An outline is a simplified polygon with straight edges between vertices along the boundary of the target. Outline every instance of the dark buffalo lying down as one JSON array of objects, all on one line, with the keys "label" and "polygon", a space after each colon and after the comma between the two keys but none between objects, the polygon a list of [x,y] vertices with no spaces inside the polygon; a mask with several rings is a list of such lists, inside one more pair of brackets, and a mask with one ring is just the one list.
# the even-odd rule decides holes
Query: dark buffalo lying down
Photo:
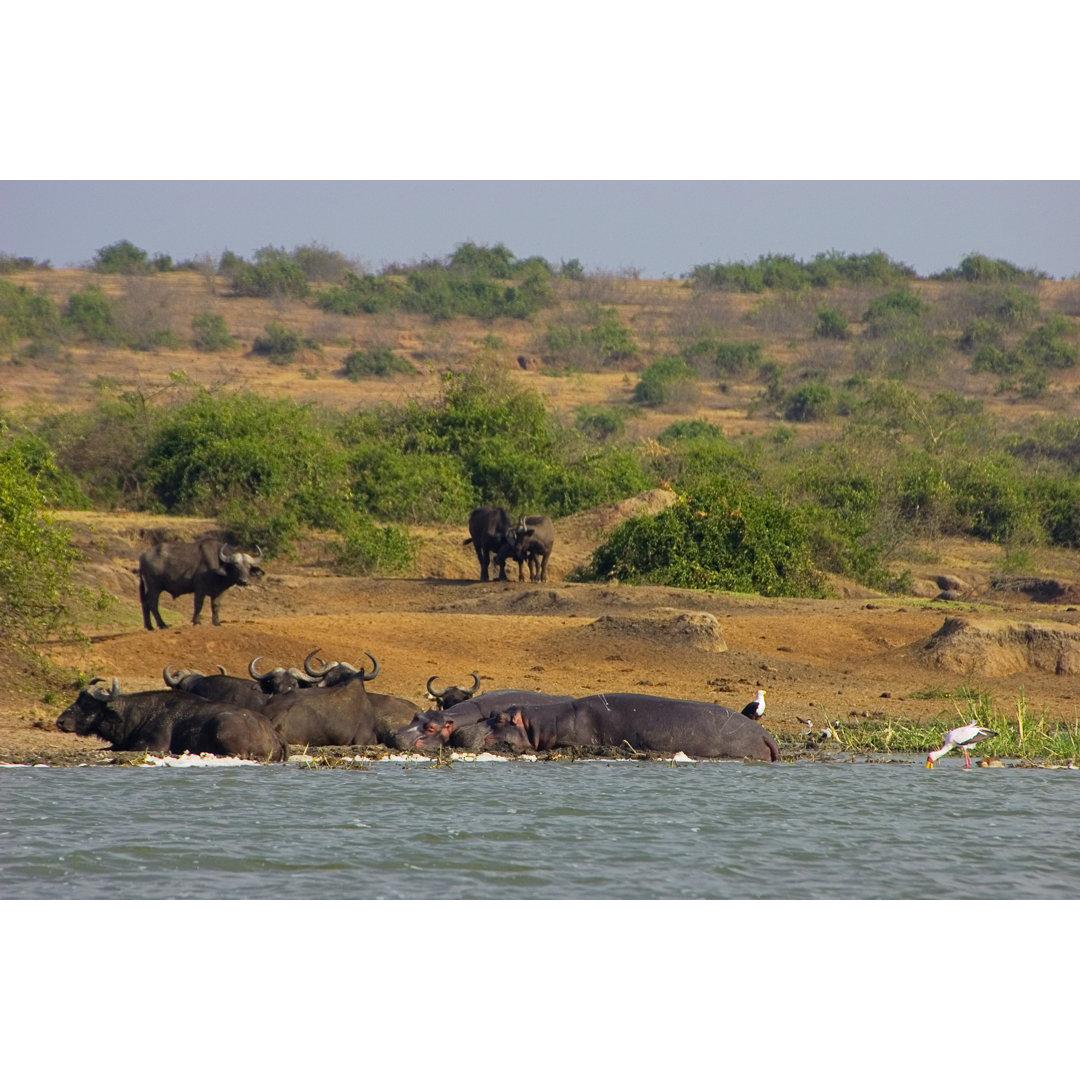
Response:
[{"label": "dark buffalo lying down", "polygon": [[462,732],[510,705],[568,703],[575,699],[569,696],[551,695],[534,691],[509,689],[487,692],[443,710],[433,709],[416,713],[411,723],[393,732],[388,740],[389,745],[398,749],[435,749],[446,745],[457,746],[469,745]]},{"label": "dark buffalo lying down", "polygon": [[365,684],[378,674],[378,664],[372,656],[374,667],[370,673],[347,664],[329,665],[324,684],[275,695],[265,707],[265,715],[288,743],[301,746],[372,745],[379,741],[378,720]]},{"label": "dark buffalo lying down", "polygon": [[479,563],[481,580],[489,581],[489,562],[491,557],[497,554],[505,541],[511,529],[511,523],[509,515],[503,507],[483,506],[475,509],[470,513],[469,524],[470,538],[463,541],[464,545],[473,544]]},{"label": "dark buffalo lying down", "polygon": [[516,703],[464,731],[472,749],[504,747],[517,751],[549,750],[561,747],[595,747],[606,746],[661,753],[683,752],[692,757],[779,760],[780,754],[775,738],[754,720],[718,704],[629,693],[597,694],[562,704],[534,705]]},{"label": "dark buffalo lying down", "polygon": [[145,629],[153,630],[152,617],[160,628],[166,628],[158,607],[161,592],[167,592],[174,598],[190,593],[194,594],[193,624],[200,624],[204,599],[210,598],[213,625],[220,625],[219,598],[224,591],[233,585],[248,586],[253,575],[258,576],[265,573],[259,565],[261,554],[253,556],[235,551],[229,545],[216,540],[160,543],[140,555],[137,573],[139,577],[139,592]]},{"label": "dark buffalo lying down", "polygon": [[297,669],[276,668],[261,675],[256,674],[257,657],[250,662],[251,679],[224,674],[205,675],[197,671],[181,670],[166,666],[163,670],[163,678],[167,686],[190,693],[210,701],[225,702],[261,712],[275,694],[312,685],[315,681]]},{"label": "dark buffalo lying down", "polygon": [[83,735],[96,735],[109,742],[114,750],[140,750],[180,754],[185,752],[244,757],[267,761],[285,761],[288,755],[286,742],[262,714],[227,703],[215,703],[179,690],[145,691],[121,695],[118,680],[114,679],[110,690],[94,684],[82,690],[76,700],[57,718],[57,727],[62,731]]},{"label": "dark buffalo lying down", "polygon": [[[419,706],[411,700],[368,690],[366,695],[374,716],[374,741],[386,744],[392,731],[411,721]],[[334,662],[316,667],[314,659],[319,650],[315,649],[305,658],[304,668],[309,676],[319,679],[323,687],[331,687],[354,678],[363,669],[346,662]],[[371,681],[379,672],[378,661],[368,652],[373,662],[373,670],[364,676],[364,681]]]}]

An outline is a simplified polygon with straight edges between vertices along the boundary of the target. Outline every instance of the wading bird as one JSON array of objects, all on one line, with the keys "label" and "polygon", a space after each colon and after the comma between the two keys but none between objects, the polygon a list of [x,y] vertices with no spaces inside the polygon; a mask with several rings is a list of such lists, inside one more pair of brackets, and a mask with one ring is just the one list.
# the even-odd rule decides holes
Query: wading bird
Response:
[{"label": "wading bird", "polygon": [[967,748],[985,739],[995,736],[999,733],[973,723],[950,730],[945,734],[943,744],[938,750],[932,751],[927,755],[926,768],[933,768],[934,762],[955,748],[960,748],[963,753],[965,762],[964,769],[970,768],[971,763]]}]

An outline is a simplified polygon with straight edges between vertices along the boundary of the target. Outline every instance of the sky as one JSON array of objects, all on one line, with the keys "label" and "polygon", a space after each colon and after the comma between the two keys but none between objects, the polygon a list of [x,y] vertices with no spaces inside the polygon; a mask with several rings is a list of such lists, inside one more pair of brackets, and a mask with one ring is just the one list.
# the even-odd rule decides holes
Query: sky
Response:
[{"label": "sky", "polygon": [[600,0],[552,0],[539,12],[483,0],[455,6],[421,0],[384,12],[314,0],[287,17],[250,0],[191,0],[180,9],[152,10],[133,0],[102,0],[94,6],[53,1],[9,14],[8,83],[22,89],[7,111],[0,149],[0,251],[66,266],[88,263],[99,249],[122,239],[177,260],[229,250],[248,259],[258,248],[320,243],[376,271],[386,263],[449,255],[459,242],[504,243],[517,255],[579,260],[590,270],[679,277],[701,263],[752,260],[768,252],[808,259],[822,251],[883,252],[925,275],[945,270],[973,251],[1062,278],[1080,273],[1080,146],[1075,138],[1074,42],[1080,37],[1080,6],[1031,0],[1004,20],[969,0],[917,0],[879,11],[849,0],[779,1],[750,10],[672,0],[662,6]]},{"label": "sky", "polygon": [[808,259],[829,249],[859,254],[879,249],[925,276],[957,265],[973,251],[1062,278],[1080,273],[1080,181],[516,180],[383,180],[367,181],[27,180],[0,182],[0,250],[62,266],[88,263],[100,248],[126,238],[152,255],[165,252],[178,261],[209,253],[217,259],[226,249],[246,258],[265,245],[288,249],[309,243],[324,244],[375,272],[387,263],[448,256],[459,243],[504,244],[519,258],[539,254],[554,264],[576,258],[590,271],[637,271],[642,277],[677,277],[704,263],[750,261],[770,252]]}]

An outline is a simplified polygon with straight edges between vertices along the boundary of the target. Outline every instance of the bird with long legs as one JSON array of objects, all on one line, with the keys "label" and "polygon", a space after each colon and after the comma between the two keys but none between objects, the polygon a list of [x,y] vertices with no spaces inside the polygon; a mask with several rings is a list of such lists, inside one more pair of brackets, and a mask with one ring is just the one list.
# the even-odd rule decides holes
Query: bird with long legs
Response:
[{"label": "bird with long legs", "polygon": [[955,748],[959,748],[963,754],[965,763],[963,768],[968,770],[971,766],[971,760],[967,748],[989,738],[996,736],[997,732],[981,726],[977,722],[952,729],[945,734],[942,746],[938,749],[929,752],[926,762],[926,768],[933,768],[935,762]]}]

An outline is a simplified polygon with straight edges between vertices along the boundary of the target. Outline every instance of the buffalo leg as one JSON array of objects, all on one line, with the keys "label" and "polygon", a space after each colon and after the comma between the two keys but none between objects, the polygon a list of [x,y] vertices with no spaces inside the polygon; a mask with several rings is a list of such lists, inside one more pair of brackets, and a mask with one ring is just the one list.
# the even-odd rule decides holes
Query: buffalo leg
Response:
[{"label": "buffalo leg", "polygon": [[158,609],[160,593],[147,594],[144,589],[140,586],[144,624],[145,629],[153,631],[152,616],[156,620],[158,628],[163,629],[167,628]]}]

